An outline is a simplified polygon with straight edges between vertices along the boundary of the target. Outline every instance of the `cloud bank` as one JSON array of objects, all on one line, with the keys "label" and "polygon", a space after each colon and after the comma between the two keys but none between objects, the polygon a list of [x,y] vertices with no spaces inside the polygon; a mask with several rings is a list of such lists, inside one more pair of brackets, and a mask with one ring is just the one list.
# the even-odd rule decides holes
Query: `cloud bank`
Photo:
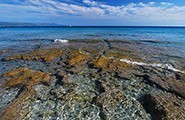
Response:
[{"label": "cloud bank", "polygon": [[[91,0],[83,0],[79,3],[72,0],[61,0],[63,1],[55,0],[23,0],[25,1],[17,0],[12,0],[13,2],[12,3],[4,2],[0,2],[0,17],[4,18],[5,19],[21,19],[26,20],[30,19],[39,20],[48,20],[52,18],[64,19],[63,20],[63,22],[66,22],[67,20],[72,21],[71,19],[79,21],[83,21],[87,20],[92,21],[94,20],[99,21],[107,21],[107,23],[111,23],[111,21],[115,21],[113,22],[119,21],[119,23],[122,21],[137,23],[140,21],[143,23],[146,22],[151,22],[161,23],[166,21],[170,23],[171,22],[183,24],[183,21],[185,21],[185,6],[179,6],[172,4],[174,3],[160,2],[155,2],[141,3],[143,2],[135,3],[131,3],[124,5],[117,6],[109,5],[105,3],[98,2]],[[57,21],[56,19],[56,22],[60,22],[59,20]]]}]

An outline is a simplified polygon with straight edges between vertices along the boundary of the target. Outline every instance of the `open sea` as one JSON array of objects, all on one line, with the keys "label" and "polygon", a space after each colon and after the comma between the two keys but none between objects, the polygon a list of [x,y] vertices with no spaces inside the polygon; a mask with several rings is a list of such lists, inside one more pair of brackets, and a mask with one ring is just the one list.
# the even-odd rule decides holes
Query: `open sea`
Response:
[{"label": "open sea", "polygon": [[103,39],[112,40],[133,40],[138,41],[155,46],[162,46],[175,48],[179,50],[183,53],[185,53],[185,27],[2,27],[4,28],[0,28],[0,49],[9,47],[13,46],[17,46],[24,47],[28,45],[33,45],[39,43],[49,43],[53,41],[51,40],[58,39],[67,39],[72,40],[70,39],[81,40],[99,40]]}]

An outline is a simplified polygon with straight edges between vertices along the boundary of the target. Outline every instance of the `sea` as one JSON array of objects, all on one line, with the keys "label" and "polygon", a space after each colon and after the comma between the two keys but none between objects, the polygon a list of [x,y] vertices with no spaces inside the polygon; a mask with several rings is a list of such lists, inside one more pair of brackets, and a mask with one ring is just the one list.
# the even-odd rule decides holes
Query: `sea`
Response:
[{"label": "sea", "polygon": [[3,49],[14,46],[24,47],[37,44],[48,44],[52,42],[53,40],[57,39],[78,40],[120,40],[137,41],[153,46],[157,46],[174,48],[180,50],[185,56],[185,27],[146,27],[138,26],[140,27],[132,26],[126,26],[122,27],[112,26],[111,27],[105,26],[93,26],[88,27],[88,26],[83,27],[77,26],[63,27],[65,26],[59,27],[60,26],[54,27],[37,27],[33,26],[35,27],[1,27],[0,30],[0,49]]}]

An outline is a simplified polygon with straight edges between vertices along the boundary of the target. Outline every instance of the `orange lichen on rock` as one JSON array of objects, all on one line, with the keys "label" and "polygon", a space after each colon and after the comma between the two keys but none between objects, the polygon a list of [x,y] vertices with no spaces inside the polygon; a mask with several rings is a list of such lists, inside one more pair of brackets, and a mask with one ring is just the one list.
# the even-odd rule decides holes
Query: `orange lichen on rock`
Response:
[{"label": "orange lichen on rock", "polygon": [[110,71],[123,70],[126,68],[130,68],[132,66],[129,64],[125,63],[118,60],[113,60],[109,63],[111,64],[108,64],[107,69]]},{"label": "orange lichen on rock", "polygon": [[20,68],[13,70],[4,74],[3,77],[4,79],[5,77],[7,82],[6,83],[7,88],[8,87],[14,87],[25,84],[28,80],[30,76],[30,72],[28,68]]},{"label": "orange lichen on rock", "polygon": [[39,71],[29,70],[28,68],[22,67],[24,68],[19,68],[11,71],[4,74],[3,77],[4,78],[7,80],[6,86],[9,87],[14,87],[18,86],[23,85],[25,84],[27,89],[28,88],[29,88],[33,86],[34,85],[46,82],[48,82],[50,78],[50,74],[41,72]]},{"label": "orange lichen on rock", "polygon": [[110,58],[103,56],[102,56],[98,57],[98,58],[91,61],[90,64],[95,68],[101,69],[109,71],[123,70],[123,69],[131,67],[131,65],[120,61],[116,59],[112,58]]},{"label": "orange lichen on rock", "polygon": [[30,99],[35,95],[35,91],[32,87],[39,84],[44,83],[48,83],[50,79],[50,75],[49,73],[45,73],[38,71],[31,70],[27,68],[23,67],[24,68],[19,68],[11,71],[4,74],[3,77],[3,78],[8,82],[4,85],[9,88],[14,87],[15,87],[19,86],[24,87],[22,92],[19,94],[17,98],[13,100],[13,102],[9,104],[3,112],[0,117],[1,120],[7,120],[22,119],[24,118],[28,111],[26,110],[29,108],[25,108],[23,104]]},{"label": "orange lichen on rock", "polygon": [[91,65],[92,63],[93,67],[101,69],[107,66],[107,65],[109,61],[109,59],[103,56],[99,56],[101,57],[96,58],[98,59],[92,60]]},{"label": "orange lichen on rock", "polygon": [[52,48],[48,49],[38,49],[34,51],[24,54],[15,55],[4,58],[5,61],[18,59],[29,60],[42,60],[47,62],[51,62],[52,61],[56,58],[60,56],[61,56],[64,51],[58,49]]},{"label": "orange lichen on rock", "polygon": [[69,60],[68,61],[69,65],[73,66],[78,65],[84,62],[85,62],[85,61],[88,57],[88,55],[79,51],[80,50],[74,50],[69,56]]}]

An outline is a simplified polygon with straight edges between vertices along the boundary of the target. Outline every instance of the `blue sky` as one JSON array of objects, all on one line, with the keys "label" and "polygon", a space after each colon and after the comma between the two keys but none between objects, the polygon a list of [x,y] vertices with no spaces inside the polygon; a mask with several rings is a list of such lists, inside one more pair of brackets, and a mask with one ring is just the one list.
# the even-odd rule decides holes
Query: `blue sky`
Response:
[{"label": "blue sky", "polygon": [[116,25],[124,26],[127,25],[157,25],[185,25],[185,0],[139,0],[141,1],[135,0],[0,0],[0,21],[15,22],[20,22],[43,23],[57,23],[65,25],[109,25],[107,26]]}]

